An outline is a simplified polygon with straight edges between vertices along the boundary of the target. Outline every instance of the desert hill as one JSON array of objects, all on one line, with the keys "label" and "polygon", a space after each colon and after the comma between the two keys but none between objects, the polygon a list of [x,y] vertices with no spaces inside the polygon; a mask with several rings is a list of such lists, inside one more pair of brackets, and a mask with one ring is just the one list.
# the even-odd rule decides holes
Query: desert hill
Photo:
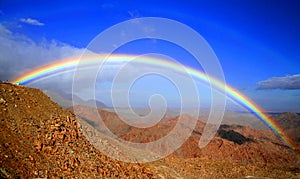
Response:
[{"label": "desert hill", "polygon": [[[41,90],[6,84],[0,84],[0,178],[122,178],[239,178],[252,177],[291,178],[300,176],[299,164],[292,151],[281,143],[270,131],[260,131],[246,127],[235,125],[222,125],[214,139],[208,146],[201,150],[197,146],[205,123],[199,121],[191,136],[181,148],[170,156],[155,162],[140,164],[134,164],[121,162],[108,157],[95,148],[95,141],[101,139],[101,147],[107,147],[116,142],[101,132],[103,126],[98,125],[97,121],[89,111],[87,106],[74,106],[80,109],[82,116],[75,116],[52,101]],[[108,127],[118,136],[130,141],[141,142],[153,141],[169,132],[179,118],[171,118],[145,130],[129,126],[125,123],[113,112],[97,109]],[[124,153],[122,150],[131,150],[122,146],[110,150],[106,152]],[[133,149],[132,154],[148,157],[156,157]],[[91,132],[93,136],[88,136],[85,132]]]},{"label": "desert hill", "polygon": [[6,178],[51,178],[68,177],[73,178],[77,177],[82,178],[94,177],[99,178],[103,177],[124,178],[128,177],[147,178],[154,176],[148,169],[141,165],[137,164],[130,164],[117,161],[107,157],[96,149],[86,140],[74,115],[51,101],[49,97],[37,89],[33,89],[7,84],[0,84],[0,120],[1,124],[0,131],[0,176]]},{"label": "desert hill", "polygon": [[[290,112],[282,112],[284,113],[277,114],[273,114],[272,117],[280,127],[286,134],[299,149],[300,147],[300,118],[299,114]],[[248,120],[252,122],[247,124],[245,121],[244,124],[246,124],[254,128],[263,129],[265,130],[269,128],[266,127],[268,126],[262,125],[262,122],[255,120]]]},{"label": "desert hill", "polygon": [[[256,163],[254,162],[267,163],[271,163],[277,165],[281,165],[289,166],[297,163],[298,159],[293,151],[283,144],[281,140],[274,135],[272,131],[268,130],[259,130],[251,128],[247,126],[233,125],[221,125],[215,137],[205,148],[201,149],[198,147],[198,143],[204,129],[205,123],[199,120],[189,139],[177,151],[172,154],[173,157],[186,158],[206,158],[231,162],[235,161],[239,162]],[[90,107],[77,105],[79,106],[74,106],[78,115],[82,117],[100,131],[103,130],[101,125],[96,121],[98,114],[99,114],[107,127],[116,135],[128,141],[141,143],[152,142],[168,134],[173,128],[178,120],[179,116],[170,120],[160,122],[154,126],[145,129],[133,127],[128,125],[120,119],[120,117],[115,113],[99,109],[97,113],[91,113],[92,109]]]},{"label": "desert hill", "polygon": [[289,135],[291,139],[297,143],[300,148],[300,117],[299,115],[295,113],[286,112],[274,116],[275,119],[281,128]]}]

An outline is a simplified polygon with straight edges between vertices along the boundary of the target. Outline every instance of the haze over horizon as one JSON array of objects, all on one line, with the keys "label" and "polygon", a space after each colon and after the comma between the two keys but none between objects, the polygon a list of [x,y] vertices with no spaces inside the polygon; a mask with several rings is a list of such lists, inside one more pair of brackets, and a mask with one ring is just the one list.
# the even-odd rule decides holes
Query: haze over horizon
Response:
[{"label": "haze over horizon", "polygon": [[[187,25],[204,37],[216,54],[222,66],[227,84],[238,90],[267,111],[284,112],[282,111],[300,112],[300,37],[299,33],[300,29],[299,13],[300,2],[296,1],[219,1],[195,1],[191,2],[177,1],[168,2],[162,1],[94,1],[84,2],[80,1],[64,2],[56,1],[38,2],[32,1],[26,2],[8,1],[0,1],[0,67],[0,80],[11,80],[33,69],[52,62],[81,55],[92,40],[104,30],[116,24],[126,20],[143,17],[161,17],[175,20]],[[146,39],[128,43],[117,49],[114,53],[139,55],[147,53],[160,53],[169,56],[184,65],[202,71],[202,68],[190,54],[178,46],[161,40]],[[174,105],[178,103],[177,92],[171,82],[161,77],[149,75],[135,84],[132,89],[132,105],[144,105],[148,103],[148,98],[154,93],[159,93],[166,97],[169,103]],[[34,87],[71,93],[72,74],[66,74],[28,85]],[[107,68],[108,73],[97,87],[101,90],[96,98],[108,105],[111,104],[110,93],[111,83],[111,75],[119,68]],[[199,85],[205,97],[201,99],[202,104],[209,105],[209,89]]]}]

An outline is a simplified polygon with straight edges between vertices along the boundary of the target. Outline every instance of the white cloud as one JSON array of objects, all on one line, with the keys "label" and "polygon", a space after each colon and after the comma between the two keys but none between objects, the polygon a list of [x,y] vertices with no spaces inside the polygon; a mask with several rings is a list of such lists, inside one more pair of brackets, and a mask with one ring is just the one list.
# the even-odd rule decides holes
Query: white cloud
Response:
[{"label": "white cloud", "polygon": [[29,38],[21,34],[16,34],[12,32],[4,26],[0,24],[0,55],[0,80],[11,80],[16,77],[22,74],[42,65],[45,65],[51,62],[74,56],[81,55],[85,49],[80,49],[54,40],[50,41],[46,40],[40,43],[35,42]]},{"label": "white cloud", "polygon": [[269,90],[274,89],[291,90],[295,90],[300,89],[300,74],[296,74],[294,75],[282,77],[272,77],[266,80],[262,81],[261,81],[257,83],[259,91],[260,90]]},{"label": "white cloud", "polygon": [[[80,49],[64,43],[59,42],[55,40],[50,41],[46,40],[42,42],[38,43],[27,37],[21,34],[17,34],[11,31],[0,24],[0,67],[0,80],[11,80],[23,74],[43,65],[56,61],[76,56],[76,57],[81,56],[87,49]],[[108,63],[103,66],[103,70],[99,72],[101,74],[94,73],[94,69],[98,72],[97,64],[86,70],[82,70],[76,79],[81,90],[77,91],[76,95],[88,99],[92,99],[94,93],[92,93],[95,85],[91,86],[88,85],[90,81],[97,74],[97,85],[102,88],[96,88],[97,92],[101,92],[104,90],[109,94],[111,93],[112,86],[111,85],[115,77],[118,77],[116,89],[122,92],[128,88],[127,84],[139,76],[142,77],[144,73],[160,74],[164,74],[166,78],[174,79],[183,83],[187,81],[187,77],[182,76],[182,74],[171,68],[166,67],[153,64],[136,63],[133,61],[129,63]],[[35,83],[30,84],[31,87],[36,87],[42,89],[46,89],[54,91],[62,91],[66,93],[71,93],[72,89],[74,73],[65,73],[49,78],[43,79]],[[162,86],[166,85],[162,82],[156,82],[154,78],[152,82],[142,83],[142,87],[137,89],[141,89],[140,94],[145,89],[150,91],[157,86]],[[98,98],[109,104],[111,104],[110,96],[112,95],[104,95]],[[166,84],[169,85],[164,88],[168,89],[171,84]],[[141,99],[138,98],[135,100],[139,101]],[[188,85],[180,85],[184,87]]]},{"label": "white cloud", "polygon": [[44,26],[45,24],[38,21],[38,20],[30,18],[21,18],[20,21],[24,23],[30,24],[31,25],[40,26]]}]

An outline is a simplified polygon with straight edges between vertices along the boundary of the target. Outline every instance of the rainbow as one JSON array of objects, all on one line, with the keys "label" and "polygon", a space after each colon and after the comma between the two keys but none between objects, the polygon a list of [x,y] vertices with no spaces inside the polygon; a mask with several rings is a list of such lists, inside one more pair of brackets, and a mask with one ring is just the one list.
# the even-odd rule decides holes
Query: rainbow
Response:
[{"label": "rainbow", "polygon": [[[212,86],[213,88],[222,93],[225,93],[228,98],[233,101],[239,104],[251,112],[267,126],[278,136],[279,136],[286,145],[295,150],[296,148],[292,141],[284,132],[277,123],[258,106],[253,102],[237,90],[227,85],[212,77],[210,77],[206,74],[193,68],[187,67],[182,68],[182,66],[174,62],[169,61],[157,58],[143,56],[139,59],[141,63],[146,64],[155,65],[163,67],[170,68],[176,71],[188,73],[195,78]],[[94,65],[98,62],[99,64],[99,59],[104,59],[109,61],[109,63],[115,63],[128,62],[138,56],[131,55],[117,54],[111,55],[106,59],[102,57],[107,57],[107,55],[103,54],[101,55],[92,55],[80,62],[81,57],[75,57],[54,62],[41,67],[37,68],[22,75],[13,80],[12,83],[16,83],[21,85],[25,85],[66,73],[73,72],[77,69],[77,65],[80,63],[82,68],[88,68]]]}]

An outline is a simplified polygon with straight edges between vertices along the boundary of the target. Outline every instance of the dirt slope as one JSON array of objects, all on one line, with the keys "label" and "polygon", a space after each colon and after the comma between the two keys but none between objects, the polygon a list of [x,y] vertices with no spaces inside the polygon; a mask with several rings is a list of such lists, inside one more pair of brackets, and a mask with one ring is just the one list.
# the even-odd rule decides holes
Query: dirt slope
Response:
[{"label": "dirt slope", "polygon": [[[221,160],[230,162],[234,161],[241,162],[253,162],[269,163],[282,166],[290,166],[298,162],[298,158],[293,151],[283,144],[281,140],[274,135],[272,131],[268,130],[258,130],[246,126],[234,125],[221,125],[215,137],[205,148],[201,149],[198,147],[198,143],[202,134],[205,124],[199,120],[191,136],[172,156],[183,158],[207,158],[217,160]],[[128,141],[143,143],[154,141],[168,134],[173,128],[178,120],[178,117],[167,121],[163,121],[158,123],[154,126],[147,128],[136,128],[128,125],[122,121],[116,113],[110,112],[101,109],[97,109],[99,114],[107,127],[118,136]],[[102,126],[97,123],[97,113],[91,113],[92,109],[90,107],[82,106],[75,106],[77,113],[94,126],[97,130],[102,131]]]},{"label": "dirt slope", "polygon": [[[201,149],[197,146],[203,131],[205,124],[199,120],[190,138],[175,152],[166,158],[158,161],[145,164],[153,171],[156,172],[156,176],[167,176],[167,178],[246,178],[244,177],[253,178],[295,178],[300,177],[300,169],[299,160],[293,151],[286,146],[269,130],[258,130],[248,127],[236,125],[221,125],[215,137],[205,148]],[[154,126],[144,129],[136,128],[128,125],[121,120],[116,113],[98,109],[98,112],[105,124],[114,134],[128,141],[135,142],[147,142],[154,141],[161,137],[165,136],[176,124],[178,117],[165,121],[160,122]],[[75,106],[78,115],[82,116],[84,120],[93,125],[99,131],[104,130],[97,122],[98,117],[94,109],[84,106]],[[95,112],[91,113],[92,109]]]},{"label": "dirt slope", "polygon": [[[222,126],[216,137],[206,149],[200,150],[196,147],[205,123],[199,122],[191,137],[181,149],[167,158],[154,162],[142,164],[131,164],[117,161],[108,157],[95,148],[86,138],[84,134],[86,128],[96,134],[96,139],[103,138],[103,147],[111,145],[114,141],[106,138],[104,134],[89,125],[97,122],[92,119],[87,122],[81,119],[76,119],[73,114],[65,110],[52,101],[39,90],[6,84],[0,84],[0,178],[121,178],[243,178],[247,177],[291,178],[300,178],[299,164],[292,162],[290,150],[283,146],[269,134],[238,126]],[[117,135],[131,141],[148,142],[164,135],[170,131],[177,118],[158,124],[161,133],[155,134],[155,127],[146,130],[143,137],[135,137],[140,135],[140,130],[126,125],[117,119],[115,113],[100,110],[107,125],[111,125]],[[248,159],[265,155],[267,160],[256,160]],[[240,153],[237,158],[227,159],[230,155]],[[116,148],[108,152],[123,152]],[[272,162],[274,157],[279,157],[277,162]],[[254,143],[258,148],[253,148]],[[249,155],[252,151],[255,155]],[[285,165],[277,165],[281,162]],[[268,157],[274,155],[273,159]]]},{"label": "dirt slope", "polygon": [[140,178],[152,178],[153,174],[148,169],[141,165],[135,164],[129,164],[117,161],[107,157],[97,150],[87,141],[82,133],[74,115],[68,111],[65,110],[52,101],[38,89],[33,89],[7,84],[0,84],[0,171],[1,177],[12,178],[16,177],[27,178],[48,178],[56,177],[85,178],[89,177],[94,178],[104,177],[123,178],[129,177]]}]

